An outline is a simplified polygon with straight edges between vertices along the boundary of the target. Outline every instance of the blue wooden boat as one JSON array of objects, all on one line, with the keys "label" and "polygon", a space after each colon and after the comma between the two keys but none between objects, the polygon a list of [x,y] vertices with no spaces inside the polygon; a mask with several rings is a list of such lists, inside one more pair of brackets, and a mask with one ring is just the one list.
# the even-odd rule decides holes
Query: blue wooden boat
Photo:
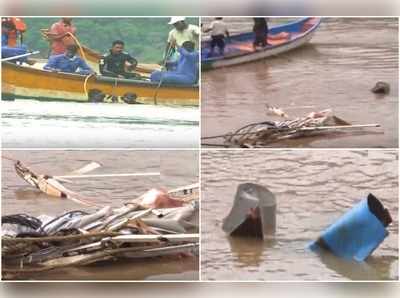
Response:
[{"label": "blue wooden boat", "polygon": [[263,48],[254,49],[253,45],[254,37],[254,33],[250,32],[233,35],[225,39],[226,45],[224,55],[220,55],[217,48],[212,56],[210,53],[210,40],[202,41],[201,48],[201,61],[203,70],[223,67],[245,63],[262,59],[271,56],[280,54],[299,47],[307,43],[312,37],[321,22],[321,18],[307,17],[287,24],[279,25],[269,28],[268,37],[268,43],[270,44]]}]

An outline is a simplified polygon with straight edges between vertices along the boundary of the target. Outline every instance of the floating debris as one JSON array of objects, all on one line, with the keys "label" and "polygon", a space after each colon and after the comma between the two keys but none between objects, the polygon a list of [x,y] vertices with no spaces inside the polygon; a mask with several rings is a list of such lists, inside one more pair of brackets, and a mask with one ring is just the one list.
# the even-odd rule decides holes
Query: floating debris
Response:
[{"label": "floating debris", "polygon": [[329,227],[325,231],[318,239],[310,245],[310,249],[314,251],[324,250],[328,251],[337,256],[349,260],[354,260],[360,262],[365,260],[383,241],[388,235],[386,228],[392,221],[390,213],[374,195],[370,194],[366,198],[361,201]]},{"label": "floating debris", "polygon": [[86,198],[81,195],[66,188],[62,183],[72,183],[71,179],[84,179],[93,178],[116,177],[148,176],[159,176],[161,173],[127,173],[105,174],[87,175],[85,174],[92,171],[102,166],[96,162],[91,162],[81,168],[74,171],[69,175],[55,176],[40,174],[34,172],[23,164],[21,161],[8,158],[14,162],[14,167],[17,174],[30,185],[38,189],[47,195],[71,200],[77,203],[87,206],[99,206],[89,198]]},{"label": "floating debris", "polygon": [[390,85],[387,83],[382,81],[378,81],[375,85],[371,90],[371,92],[378,94],[388,94],[390,91]]},{"label": "floating debris", "polygon": [[267,114],[272,115],[274,115],[285,118],[289,118],[288,114],[287,114],[280,108],[275,107],[267,105],[266,104],[267,110]]},{"label": "floating debris", "polygon": [[[250,148],[265,147],[271,144],[288,139],[307,137],[334,131],[341,131],[351,129],[359,129],[380,127],[380,124],[369,124],[353,125],[346,121],[334,115],[330,109],[317,112],[310,113],[304,117],[298,118],[292,120],[278,121],[266,121],[249,124],[236,130],[235,132],[211,137],[203,137],[202,140],[224,138],[224,147],[233,147]],[[214,144],[203,144],[204,145],[214,146]]]},{"label": "floating debris", "polygon": [[252,183],[245,183],[239,185],[235,196],[232,208],[229,214],[223,221],[223,230],[228,234],[232,236],[240,236],[262,238],[264,239],[274,234],[276,227],[276,200],[274,195],[266,188],[260,185]]},{"label": "floating debris", "polygon": [[[35,217],[28,214],[14,214],[2,216],[2,268],[3,278],[8,279],[22,278],[30,274],[66,267],[85,265],[107,260],[145,258],[150,258],[170,255],[181,256],[192,256],[198,254],[199,242],[198,227],[199,205],[199,184],[193,184],[166,191],[153,188],[141,196],[126,203],[122,206],[115,208],[108,206],[97,207],[95,211],[89,212],[78,210],[71,211],[55,216],[45,214]],[[67,191],[51,179],[57,180],[45,175],[37,175],[19,162],[15,161],[15,169],[22,178],[33,186],[50,195],[54,195],[64,198],[74,195],[74,202],[83,203],[79,200],[75,200],[78,194]],[[74,173],[79,174],[86,173],[97,167],[93,164]],[[90,203],[90,207],[97,206]]]}]

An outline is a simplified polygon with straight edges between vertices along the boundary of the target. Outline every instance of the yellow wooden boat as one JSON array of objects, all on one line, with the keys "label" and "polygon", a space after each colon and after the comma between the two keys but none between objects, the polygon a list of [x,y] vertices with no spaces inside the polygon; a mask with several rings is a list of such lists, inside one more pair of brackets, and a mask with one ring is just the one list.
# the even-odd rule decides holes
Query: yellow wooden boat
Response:
[{"label": "yellow wooden boat", "polygon": [[28,99],[82,102],[109,102],[134,103],[136,98],[138,103],[155,104],[154,98],[157,93],[156,100],[157,104],[192,106],[198,106],[199,102],[199,90],[198,85],[189,86],[161,84],[158,89],[158,83],[149,81],[113,78],[96,75],[92,75],[86,76],[77,74],[59,73],[47,71],[26,66],[22,66],[7,62],[2,62],[2,100]]}]

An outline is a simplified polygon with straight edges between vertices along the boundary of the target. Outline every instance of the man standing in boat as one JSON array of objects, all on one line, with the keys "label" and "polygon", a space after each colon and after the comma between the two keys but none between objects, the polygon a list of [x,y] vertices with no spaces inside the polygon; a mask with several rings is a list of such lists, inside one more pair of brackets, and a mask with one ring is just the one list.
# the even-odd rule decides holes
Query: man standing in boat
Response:
[{"label": "man standing in boat", "polygon": [[172,70],[174,64],[175,66],[179,58],[179,54],[177,50],[180,47],[182,47],[183,43],[187,41],[194,43],[196,50],[198,47],[200,32],[200,28],[195,25],[186,23],[185,17],[171,17],[169,24],[175,27],[169,33],[166,47],[163,59],[168,70]]},{"label": "man standing in boat", "polygon": [[117,40],[112,43],[112,47],[109,52],[100,59],[99,66],[100,73],[105,76],[130,79],[137,78],[141,76],[131,71],[134,71],[137,65],[137,60],[130,55],[124,51],[124,42],[120,40]]},{"label": "man standing in boat", "polygon": [[216,17],[211,23],[209,27],[202,31],[206,33],[211,31],[211,36],[210,51],[209,56],[213,56],[215,47],[218,47],[220,56],[224,55],[225,43],[225,36],[229,38],[229,32],[226,23],[224,22],[222,17]]},{"label": "man standing in boat", "polygon": [[75,43],[73,36],[75,35],[77,29],[72,23],[72,18],[63,18],[52,25],[49,31],[44,32],[45,35],[49,40],[51,44],[51,55],[57,55],[64,54],[67,46]]},{"label": "man standing in boat", "polygon": [[254,22],[253,31],[255,35],[255,38],[253,44],[254,49],[255,49],[259,46],[264,47],[268,45],[267,41],[268,35],[268,26],[266,18],[254,18]]},{"label": "man standing in boat", "polygon": [[55,72],[76,73],[84,75],[88,75],[94,73],[94,72],[87,64],[82,58],[76,55],[78,49],[77,45],[73,44],[67,46],[65,53],[60,55],[54,55],[50,57],[47,63],[42,69]]}]

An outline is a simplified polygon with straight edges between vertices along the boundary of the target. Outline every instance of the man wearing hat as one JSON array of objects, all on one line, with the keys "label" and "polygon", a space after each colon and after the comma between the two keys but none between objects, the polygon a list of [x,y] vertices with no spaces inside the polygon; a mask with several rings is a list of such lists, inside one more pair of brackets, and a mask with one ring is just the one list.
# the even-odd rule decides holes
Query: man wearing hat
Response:
[{"label": "man wearing hat", "polygon": [[193,42],[195,45],[195,47],[197,50],[199,41],[200,29],[198,26],[191,24],[186,23],[185,17],[175,17],[171,17],[171,18],[168,24],[175,27],[169,33],[168,37],[167,44],[164,56],[164,61],[167,60],[167,69],[171,69],[168,66],[170,61],[172,64],[178,60],[177,53],[176,49],[182,47],[183,43],[187,41]]}]

